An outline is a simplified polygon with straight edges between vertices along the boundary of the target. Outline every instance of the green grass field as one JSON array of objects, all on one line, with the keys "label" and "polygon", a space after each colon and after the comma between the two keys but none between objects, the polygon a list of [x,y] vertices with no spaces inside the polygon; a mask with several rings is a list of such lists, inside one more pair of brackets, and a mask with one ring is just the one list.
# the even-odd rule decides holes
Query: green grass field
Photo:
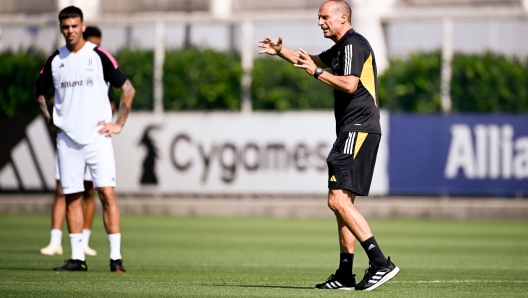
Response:
[{"label": "green grass field", "polygon": [[[528,222],[472,222],[405,220],[371,220],[371,226],[383,250],[402,270],[392,281],[371,292],[316,290],[312,288],[336,270],[338,263],[338,247],[336,225],[332,219],[218,218],[129,216],[122,217],[122,252],[127,274],[110,274],[108,261],[109,249],[100,216],[95,221],[90,246],[98,251],[98,257],[87,257],[89,272],[55,272],[51,270],[71,256],[66,230],[63,237],[64,256],[47,257],[39,255],[39,249],[49,243],[49,215],[0,215],[0,297],[59,297],[63,296],[102,297],[118,296],[189,297],[456,297],[528,297]],[[364,251],[358,246],[353,269],[360,280],[368,263]]]}]

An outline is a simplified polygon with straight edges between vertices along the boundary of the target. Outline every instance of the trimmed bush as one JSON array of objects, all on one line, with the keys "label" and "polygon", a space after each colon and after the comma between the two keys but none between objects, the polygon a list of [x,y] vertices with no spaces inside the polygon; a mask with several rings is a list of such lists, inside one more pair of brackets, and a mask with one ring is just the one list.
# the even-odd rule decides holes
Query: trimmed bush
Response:
[{"label": "trimmed bush", "polygon": [[165,55],[164,74],[163,80],[164,84],[164,109],[169,110],[239,110],[241,97],[240,84],[243,73],[239,56],[215,51],[208,49],[203,50],[193,48],[181,50],[169,51]]},{"label": "trimmed bush", "polygon": [[[240,110],[242,69],[239,56],[207,49],[192,48],[167,51],[164,68],[164,95],[163,102],[165,110]],[[482,55],[455,54],[452,64],[453,73],[451,91],[454,112],[528,113],[528,64],[524,62],[488,52]],[[253,110],[278,110],[333,109],[333,93],[332,88],[312,78],[302,70],[279,58],[273,57],[255,59],[251,89]],[[390,66],[379,78],[379,98],[381,107],[396,112],[441,113],[440,96],[440,82],[441,60],[440,52],[414,54],[405,59],[390,59]],[[0,114],[9,117],[20,114],[31,115],[40,113],[32,95],[33,86],[47,55],[31,49],[17,53],[9,52],[0,53]],[[136,88],[133,110],[153,110],[153,52],[126,48],[119,51],[115,56],[120,66]],[[118,103],[120,94],[116,89],[115,98]]]},{"label": "trimmed bush", "polygon": [[408,59],[404,60],[394,59],[390,60],[390,66],[378,79],[378,95],[381,107],[391,111],[404,112],[408,112],[429,113],[441,111],[440,86],[440,76],[441,62],[440,53],[417,54],[412,54]]},{"label": "trimmed bush", "polygon": [[279,58],[273,57],[259,58],[254,61],[253,79],[251,87],[253,110],[277,110],[281,111],[286,110],[323,109],[333,109],[333,89],[325,84],[316,80],[310,76],[302,69],[298,69],[291,64]]},{"label": "trimmed bush", "polygon": [[[127,48],[122,48],[115,56],[120,68],[127,76],[136,90],[136,94],[133,101],[132,108],[134,110],[153,110],[153,68],[154,58],[153,51],[138,50]],[[116,104],[116,109],[119,107],[120,93],[116,88],[114,91],[114,96]]]},{"label": "trimmed bush", "polygon": [[482,56],[472,55],[455,55],[453,61],[453,74],[451,88],[451,93],[453,104],[453,111],[462,112],[505,112],[509,113],[528,112],[528,68],[526,63],[523,63],[517,59],[509,59],[503,56],[489,52]]},{"label": "trimmed bush", "polygon": [[37,104],[33,97],[33,92],[34,84],[39,75],[39,72],[46,58],[45,54],[30,49],[25,51],[16,53],[10,52],[0,53],[0,114],[9,117],[9,118],[19,114],[32,115],[36,115],[40,112]]},{"label": "trimmed bush", "polygon": [[[497,113],[528,113],[528,85],[526,81],[528,74],[528,65],[514,58],[508,58],[504,56],[488,52],[482,55],[455,54],[453,58],[452,65],[451,95],[453,112],[465,112],[472,113],[476,112]],[[427,113],[441,112],[440,93],[441,56],[438,51],[434,53],[414,54],[405,60],[395,59],[390,59],[390,66],[379,79],[379,90],[380,106],[391,111],[397,111]]]}]

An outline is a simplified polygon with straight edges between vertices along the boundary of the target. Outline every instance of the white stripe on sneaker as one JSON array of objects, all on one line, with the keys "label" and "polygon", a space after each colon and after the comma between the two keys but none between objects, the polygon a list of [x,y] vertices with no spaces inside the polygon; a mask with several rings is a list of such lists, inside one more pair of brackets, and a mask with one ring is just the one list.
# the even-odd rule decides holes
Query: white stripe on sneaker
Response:
[{"label": "white stripe on sneaker", "polygon": [[[375,284],[368,288],[364,289],[364,291],[370,291],[375,289],[381,285],[382,284],[393,278],[399,271],[400,269],[397,267],[394,268],[394,269],[378,281]],[[384,275],[386,273],[384,272],[380,272]],[[378,275],[376,274],[381,273],[379,272],[375,274]],[[372,282],[374,282],[373,280]]]}]

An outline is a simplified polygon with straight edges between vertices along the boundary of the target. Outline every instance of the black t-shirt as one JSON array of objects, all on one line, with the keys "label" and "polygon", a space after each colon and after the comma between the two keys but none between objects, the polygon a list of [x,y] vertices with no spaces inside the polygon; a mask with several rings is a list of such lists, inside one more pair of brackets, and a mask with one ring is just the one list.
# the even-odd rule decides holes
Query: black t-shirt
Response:
[{"label": "black t-shirt", "polygon": [[336,133],[338,134],[343,131],[356,131],[374,133],[381,133],[381,129],[379,121],[379,107],[377,95],[377,70],[375,60],[374,53],[370,45],[366,39],[351,28],[336,44],[326,51],[322,52],[319,57],[324,64],[332,68],[333,74],[339,76],[355,75],[360,78],[356,91],[352,95],[334,88],[334,111],[336,122]]}]

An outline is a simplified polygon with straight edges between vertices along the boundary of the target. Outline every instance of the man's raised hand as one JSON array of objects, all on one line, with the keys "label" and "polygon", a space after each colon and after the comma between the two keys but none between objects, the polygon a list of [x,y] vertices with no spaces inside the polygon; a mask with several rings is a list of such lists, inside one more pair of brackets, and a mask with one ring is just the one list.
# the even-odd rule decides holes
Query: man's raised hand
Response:
[{"label": "man's raised hand", "polygon": [[272,39],[269,37],[259,40],[259,45],[257,46],[264,49],[258,52],[261,54],[275,55],[279,54],[282,49],[282,45],[283,41],[282,42],[283,37],[279,36],[278,40],[276,41]]}]

